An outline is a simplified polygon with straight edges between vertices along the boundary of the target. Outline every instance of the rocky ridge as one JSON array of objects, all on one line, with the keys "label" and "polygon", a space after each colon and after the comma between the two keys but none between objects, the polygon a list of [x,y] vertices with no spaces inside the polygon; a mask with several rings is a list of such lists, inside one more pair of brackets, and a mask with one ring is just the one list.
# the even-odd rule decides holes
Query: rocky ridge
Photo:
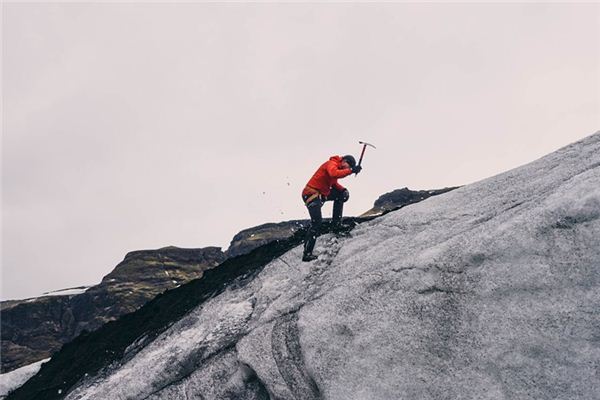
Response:
[{"label": "rocky ridge", "polygon": [[229,257],[234,257],[248,253],[261,246],[276,240],[284,240],[290,238],[299,230],[306,228],[310,222],[306,220],[293,220],[276,223],[269,223],[246,229],[241,231],[234,236],[225,254]]},{"label": "rocky ridge", "polygon": [[[197,249],[185,249],[174,247],[167,247],[156,250],[131,251],[98,285],[85,289],[84,293],[73,295],[59,295],[67,290],[55,292],[52,296],[43,296],[31,299],[3,301],[0,305],[2,316],[2,349],[1,372],[5,373],[48,357],[82,332],[95,330],[105,323],[137,309],[160,293],[201,277],[204,271],[218,265],[227,259],[247,254],[260,247],[273,242],[288,240],[308,226],[309,220],[293,220],[276,223],[267,223],[241,231],[233,237],[229,247],[224,253],[217,247]],[[361,217],[378,216],[453,189],[414,191],[404,188],[383,195],[375,201],[373,208]]]},{"label": "rocky ridge", "polygon": [[439,195],[458,188],[460,187],[451,187],[440,189],[415,191],[405,188],[398,189],[380,196],[374,203],[374,207],[361,215],[363,217],[379,215],[396,210],[410,204],[413,204],[421,201],[433,196]]},{"label": "rocky ridge", "polygon": [[[227,257],[234,257],[251,252],[252,250],[276,240],[285,240],[292,237],[298,231],[304,229],[309,225],[309,220],[293,220],[276,223],[269,223],[246,229],[241,231],[234,236],[226,253]],[[408,205],[422,201],[430,197],[442,194],[458,188],[459,187],[452,187],[440,189],[424,190],[411,190],[406,187],[381,195],[374,203],[373,208],[362,214],[358,218],[380,216],[391,211],[397,210]],[[330,220],[326,218],[323,220]]]}]

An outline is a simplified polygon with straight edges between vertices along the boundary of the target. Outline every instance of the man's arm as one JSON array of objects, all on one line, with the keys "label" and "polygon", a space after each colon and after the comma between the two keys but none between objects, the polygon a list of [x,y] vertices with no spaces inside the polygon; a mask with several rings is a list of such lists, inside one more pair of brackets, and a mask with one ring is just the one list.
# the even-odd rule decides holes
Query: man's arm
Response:
[{"label": "man's arm", "polygon": [[335,162],[331,161],[327,164],[326,168],[329,175],[334,178],[342,178],[352,174],[352,170],[350,168],[346,169],[338,169],[338,165]]}]

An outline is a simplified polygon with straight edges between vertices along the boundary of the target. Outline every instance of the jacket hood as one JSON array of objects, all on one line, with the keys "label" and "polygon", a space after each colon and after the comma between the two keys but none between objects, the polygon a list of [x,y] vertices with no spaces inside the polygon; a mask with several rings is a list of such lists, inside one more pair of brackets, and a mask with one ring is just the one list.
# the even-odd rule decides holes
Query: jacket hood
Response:
[{"label": "jacket hood", "polygon": [[342,160],[342,158],[343,157],[335,155],[337,156],[331,156],[329,160],[332,161],[336,161],[334,162],[340,163]]}]

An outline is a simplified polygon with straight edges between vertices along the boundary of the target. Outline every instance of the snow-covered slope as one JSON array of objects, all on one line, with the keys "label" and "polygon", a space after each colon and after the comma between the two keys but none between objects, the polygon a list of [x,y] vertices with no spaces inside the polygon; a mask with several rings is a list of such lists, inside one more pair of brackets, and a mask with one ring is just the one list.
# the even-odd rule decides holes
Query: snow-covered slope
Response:
[{"label": "snow-covered slope", "polygon": [[58,290],[44,293],[43,295],[38,297],[47,296],[63,296],[67,295],[69,296],[81,294],[86,292],[91,286],[80,286],[82,287],[71,288]]},{"label": "snow-covered slope", "polygon": [[0,374],[0,399],[4,399],[8,393],[15,389],[19,387],[31,377],[37,373],[41,367],[43,363],[50,359],[44,359],[4,374]]},{"label": "snow-covered slope", "polygon": [[600,152],[600,132],[530,164],[399,210],[355,228],[349,237],[322,236],[318,242],[319,259],[311,263],[300,263],[300,246],[271,262],[250,282],[232,287],[193,310],[146,346],[132,346],[122,362],[85,381],[67,395],[67,399],[341,399],[593,399],[600,391]]}]

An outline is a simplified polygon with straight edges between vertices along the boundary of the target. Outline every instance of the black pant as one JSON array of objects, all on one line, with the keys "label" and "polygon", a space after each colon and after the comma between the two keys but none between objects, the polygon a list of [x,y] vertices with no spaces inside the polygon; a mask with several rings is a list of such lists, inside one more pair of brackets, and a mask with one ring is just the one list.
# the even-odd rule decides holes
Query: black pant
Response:
[{"label": "black pant", "polygon": [[[325,201],[334,201],[333,208],[332,225],[335,226],[341,223],[343,211],[343,203],[348,200],[347,192],[345,193],[334,188],[332,188],[330,193],[327,197],[321,196],[317,197],[306,205],[311,219],[311,224],[307,232],[304,243],[304,255],[312,254],[316,241],[316,239],[319,235],[322,222],[322,214],[321,209]],[[306,201],[311,195],[304,195],[302,200]]]}]

